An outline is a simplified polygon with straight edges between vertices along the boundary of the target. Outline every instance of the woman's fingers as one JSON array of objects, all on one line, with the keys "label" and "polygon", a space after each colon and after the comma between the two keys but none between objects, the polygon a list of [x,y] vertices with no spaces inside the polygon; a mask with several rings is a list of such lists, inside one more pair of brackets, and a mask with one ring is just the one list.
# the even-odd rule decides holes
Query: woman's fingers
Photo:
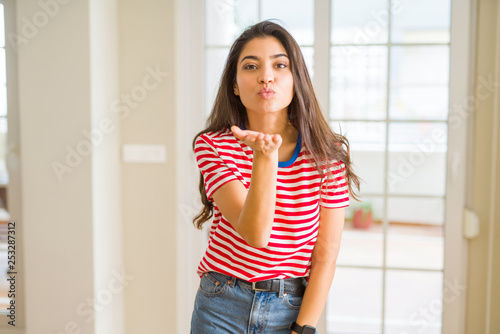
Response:
[{"label": "woman's fingers", "polygon": [[276,144],[281,145],[281,141],[282,141],[281,135],[277,134],[273,136],[273,140]]},{"label": "woman's fingers", "polygon": [[254,150],[256,150],[268,152],[273,151],[278,148],[281,144],[282,140],[280,135],[276,134],[272,135],[260,132],[249,130],[242,130],[237,126],[233,125],[235,126],[231,126],[231,130],[236,137]]},{"label": "woman's fingers", "polygon": [[238,126],[233,126],[232,125],[231,130],[236,137],[241,140],[246,136],[246,131],[241,130]]}]

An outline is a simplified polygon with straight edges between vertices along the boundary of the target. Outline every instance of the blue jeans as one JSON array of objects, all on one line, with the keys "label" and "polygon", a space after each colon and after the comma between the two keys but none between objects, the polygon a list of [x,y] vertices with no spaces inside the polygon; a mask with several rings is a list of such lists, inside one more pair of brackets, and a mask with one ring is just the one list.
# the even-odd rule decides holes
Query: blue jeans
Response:
[{"label": "blue jeans", "polygon": [[258,334],[272,333],[279,334],[290,334],[289,324],[297,319],[303,296],[283,293],[283,283],[280,287],[280,292],[255,291],[247,284],[241,283],[234,277],[211,271],[202,276],[195,300],[191,323],[191,334]]}]

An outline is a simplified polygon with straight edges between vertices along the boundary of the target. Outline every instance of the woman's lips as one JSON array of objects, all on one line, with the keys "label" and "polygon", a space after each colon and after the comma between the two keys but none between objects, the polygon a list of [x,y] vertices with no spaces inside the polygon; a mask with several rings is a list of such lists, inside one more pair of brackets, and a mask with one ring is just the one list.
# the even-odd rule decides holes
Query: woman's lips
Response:
[{"label": "woman's lips", "polygon": [[260,94],[264,99],[268,99],[272,97],[275,93],[273,92],[263,92],[265,93],[260,93]]},{"label": "woman's lips", "polygon": [[272,89],[266,89],[264,88],[259,91],[259,95],[261,95],[264,99],[268,99],[272,97],[275,93]]}]

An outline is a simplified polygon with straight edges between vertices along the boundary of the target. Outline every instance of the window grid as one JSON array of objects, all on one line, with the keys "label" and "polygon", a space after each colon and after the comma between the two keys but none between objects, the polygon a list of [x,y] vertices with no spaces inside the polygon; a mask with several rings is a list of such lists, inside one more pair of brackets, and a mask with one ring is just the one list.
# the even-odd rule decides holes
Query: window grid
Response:
[{"label": "window grid", "polygon": [[[445,120],[413,119],[391,119],[389,115],[390,102],[391,64],[392,46],[432,46],[436,45],[443,46],[451,46],[450,42],[446,43],[391,43],[391,31],[392,13],[389,9],[388,13],[387,30],[388,38],[387,43],[368,43],[364,44],[344,43],[329,43],[330,52],[333,47],[346,46],[366,47],[375,46],[383,46],[387,48],[386,85],[386,98],[385,118],[381,119],[367,119],[337,118],[331,117],[329,98],[327,103],[326,114],[329,124],[340,122],[376,122],[385,124],[384,163],[384,174],[383,193],[363,193],[362,197],[378,197],[383,199],[382,213],[381,218],[383,230],[382,231],[382,266],[376,266],[339,264],[336,266],[344,268],[367,269],[375,269],[382,270],[382,283],[381,295],[382,299],[381,310],[381,333],[385,333],[386,305],[386,274],[388,270],[418,271],[421,272],[439,272],[444,274],[444,268],[439,269],[389,266],[386,264],[387,254],[387,233],[389,220],[388,217],[388,197],[395,197],[406,198],[410,197],[431,198],[437,198],[446,200],[446,194],[442,196],[424,195],[389,194],[388,189],[389,161],[389,125],[392,123],[419,123],[423,122],[442,123],[448,125],[448,114]],[[327,83],[331,92],[331,63],[329,60],[328,65],[328,71],[330,78]],[[329,17],[329,30],[332,31],[334,22],[330,14]],[[391,8],[391,0],[387,0],[388,4],[388,8]],[[334,0],[328,0],[331,7]],[[443,217],[443,222],[445,221],[445,217]]]},{"label": "window grid", "polygon": [[[207,43],[207,39],[204,37],[204,48],[205,52],[213,50],[219,50],[230,49],[231,45],[229,44],[211,44]],[[262,0],[258,0],[257,3],[258,8],[257,13],[257,19],[254,23],[260,22],[263,16],[262,11],[263,11],[262,4]],[[302,49],[305,48],[309,48],[313,50],[313,64],[315,59],[314,50],[314,44],[303,44],[299,43],[299,47]],[[205,108],[205,114],[207,118],[211,111],[209,106],[207,111]],[[207,91],[206,86],[204,94],[210,94],[212,93]],[[209,4],[209,0],[205,0],[205,5],[206,7],[208,2]],[[313,76],[311,73],[312,68],[310,71],[311,79],[314,80]],[[211,100],[210,106],[214,102]],[[205,79],[207,74],[205,70]]]}]

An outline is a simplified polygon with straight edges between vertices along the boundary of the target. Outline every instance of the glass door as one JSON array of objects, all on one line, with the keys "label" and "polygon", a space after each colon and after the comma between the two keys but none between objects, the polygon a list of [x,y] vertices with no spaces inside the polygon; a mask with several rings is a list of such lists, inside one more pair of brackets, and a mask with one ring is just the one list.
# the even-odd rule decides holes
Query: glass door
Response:
[{"label": "glass door", "polygon": [[444,232],[446,197],[450,60],[450,26],[451,0],[422,1],[354,0],[350,1],[332,0],[331,5],[330,88],[329,116],[333,130],[344,133],[350,141],[353,161],[359,174],[364,180],[361,191],[362,202],[350,201],[334,282],[330,291],[326,315],[327,333],[441,333],[444,266]]}]

